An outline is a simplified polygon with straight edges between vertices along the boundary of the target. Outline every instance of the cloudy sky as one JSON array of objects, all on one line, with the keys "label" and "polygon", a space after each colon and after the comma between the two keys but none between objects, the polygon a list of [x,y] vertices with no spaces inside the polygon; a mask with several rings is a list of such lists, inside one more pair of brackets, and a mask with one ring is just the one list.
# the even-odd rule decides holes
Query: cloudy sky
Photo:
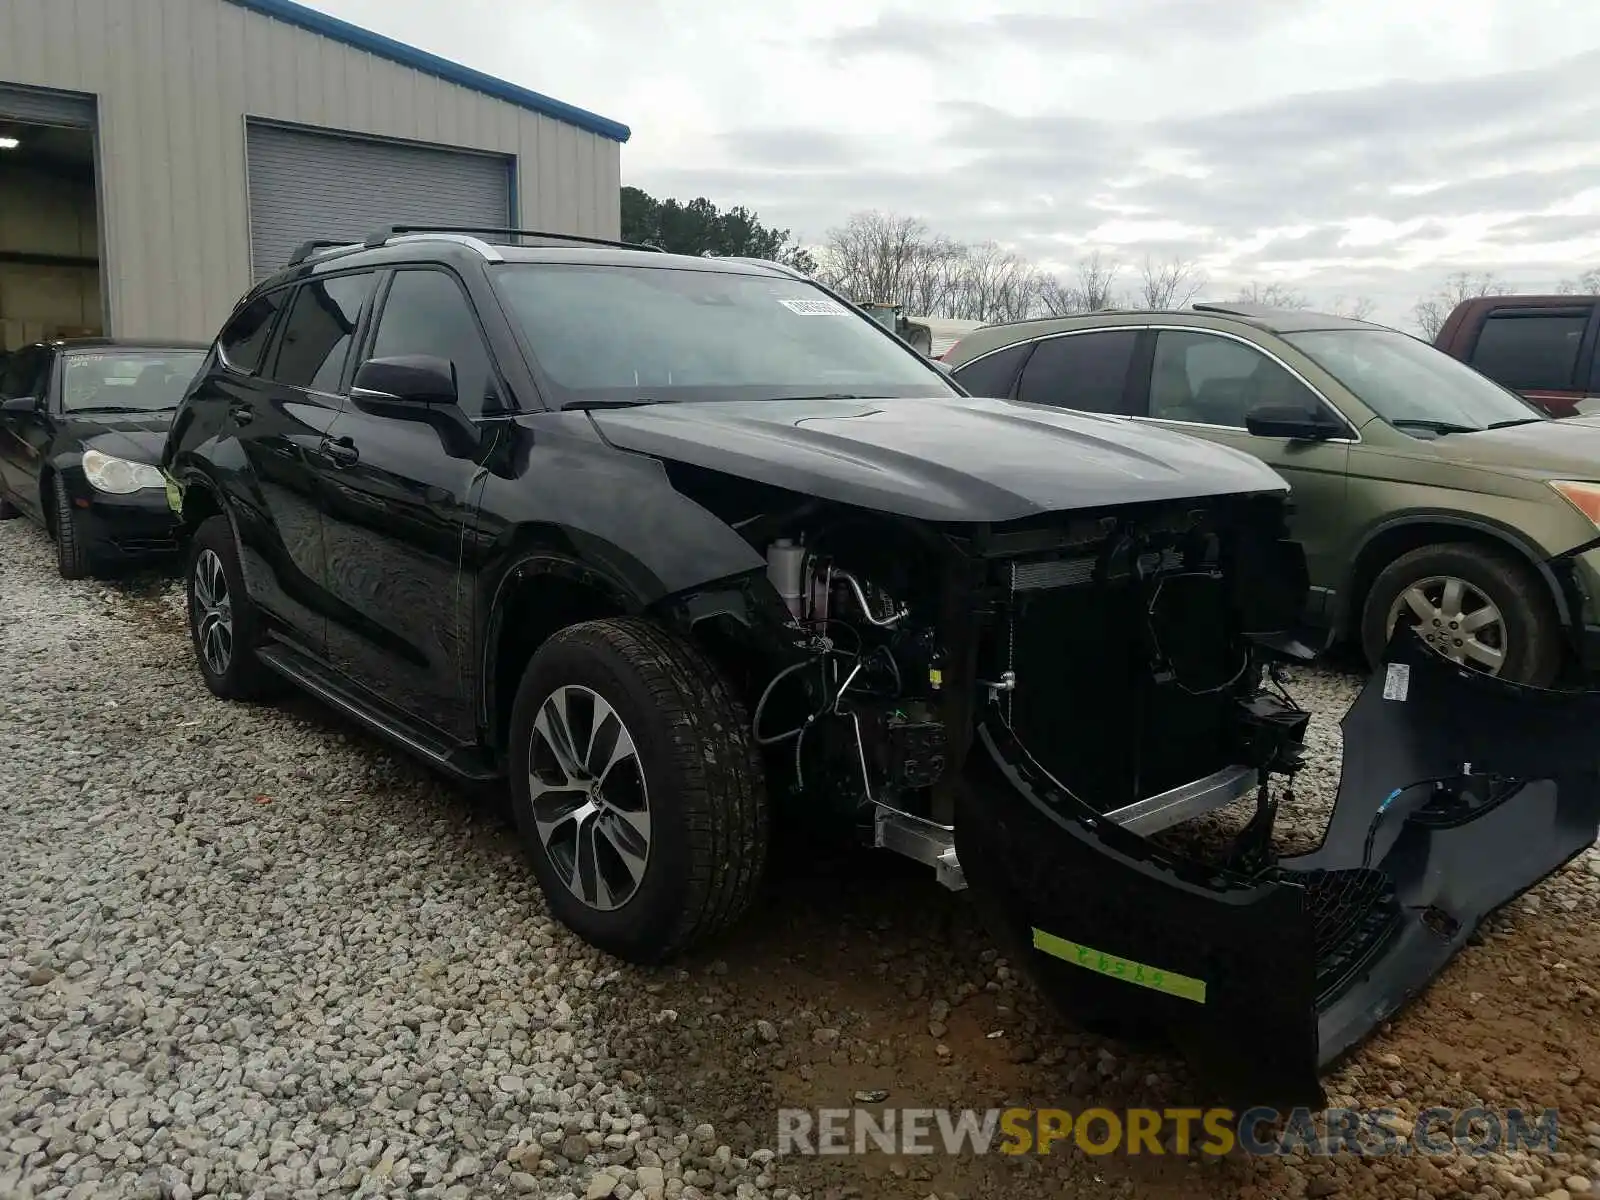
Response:
[{"label": "cloudy sky", "polygon": [[1378,318],[1407,324],[1412,303],[1452,270],[1495,271],[1520,290],[1538,290],[1600,262],[1600,10],[1595,0],[915,0],[753,0],[545,0],[520,6],[499,0],[310,0],[317,8],[629,124],[634,138],[623,149],[623,181],[657,194],[744,205],[810,243],[866,208],[920,217],[935,231],[966,240],[997,239],[1045,266],[1066,270],[1090,247],[1132,264],[1175,254],[1198,261],[1215,296],[1249,282],[1289,284],[1323,304],[1362,294],[1377,303]]}]

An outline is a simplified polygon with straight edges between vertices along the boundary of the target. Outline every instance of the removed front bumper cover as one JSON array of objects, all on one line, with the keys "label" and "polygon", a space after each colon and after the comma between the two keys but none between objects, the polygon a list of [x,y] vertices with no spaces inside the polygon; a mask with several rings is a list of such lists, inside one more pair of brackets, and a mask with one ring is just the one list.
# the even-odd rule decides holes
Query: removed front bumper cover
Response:
[{"label": "removed front bumper cover", "polygon": [[957,824],[957,848],[967,879],[992,905],[998,924],[1054,1002],[1070,1014],[1126,1032],[1162,1031],[1182,1050],[1216,1100],[1237,1105],[1325,1106],[1320,1074],[1429,984],[1491,913],[1546,878],[1595,842],[1600,823],[1600,692],[1556,693],[1507,683],[1454,667],[1403,630],[1389,648],[1388,665],[1374,674],[1344,718],[1343,775],[1327,834],[1317,851],[1251,871],[1230,870],[1167,853],[1076,800],[1039,769],[1003,727],[984,725]]}]

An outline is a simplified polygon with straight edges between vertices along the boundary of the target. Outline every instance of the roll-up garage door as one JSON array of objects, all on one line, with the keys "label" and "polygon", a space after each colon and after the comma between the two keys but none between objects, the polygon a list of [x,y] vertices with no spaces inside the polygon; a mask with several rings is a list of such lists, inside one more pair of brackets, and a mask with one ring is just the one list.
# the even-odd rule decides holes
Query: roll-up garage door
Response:
[{"label": "roll-up garage door", "polygon": [[284,267],[296,246],[311,239],[360,239],[380,226],[392,224],[471,225],[497,227],[512,225],[510,157],[385,141],[249,121],[246,129],[253,272],[256,281]]},{"label": "roll-up garage door", "polygon": [[24,88],[0,84],[0,117],[24,122],[89,129],[95,126],[96,105],[93,96],[44,89]]}]

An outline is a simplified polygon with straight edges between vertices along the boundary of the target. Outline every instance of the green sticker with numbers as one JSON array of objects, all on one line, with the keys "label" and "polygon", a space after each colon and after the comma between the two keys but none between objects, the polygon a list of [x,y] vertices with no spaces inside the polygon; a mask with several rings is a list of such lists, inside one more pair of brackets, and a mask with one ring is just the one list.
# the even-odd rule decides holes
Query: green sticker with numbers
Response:
[{"label": "green sticker with numbers", "polygon": [[1118,980],[1149,988],[1203,1005],[1206,999],[1206,981],[1129,960],[1050,934],[1036,928],[1031,931],[1034,948],[1050,956]]}]

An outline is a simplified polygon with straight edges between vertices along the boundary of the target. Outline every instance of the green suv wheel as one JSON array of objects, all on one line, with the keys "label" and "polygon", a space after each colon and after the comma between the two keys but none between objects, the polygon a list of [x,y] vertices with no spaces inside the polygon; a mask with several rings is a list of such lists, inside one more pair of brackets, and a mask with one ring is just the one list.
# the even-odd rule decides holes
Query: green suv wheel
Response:
[{"label": "green suv wheel", "polygon": [[1515,682],[1547,687],[1558,677],[1563,660],[1560,621],[1543,584],[1526,567],[1507,556],[1473,544],[1446,544],[1420,548],[1399,557],[1375,579],[1364,606],[1361,631],[1364,652],[1371,665],[1380,663],[1393,630],[1403,624],[1415,628],[1432,648],[1461,666]]}]

